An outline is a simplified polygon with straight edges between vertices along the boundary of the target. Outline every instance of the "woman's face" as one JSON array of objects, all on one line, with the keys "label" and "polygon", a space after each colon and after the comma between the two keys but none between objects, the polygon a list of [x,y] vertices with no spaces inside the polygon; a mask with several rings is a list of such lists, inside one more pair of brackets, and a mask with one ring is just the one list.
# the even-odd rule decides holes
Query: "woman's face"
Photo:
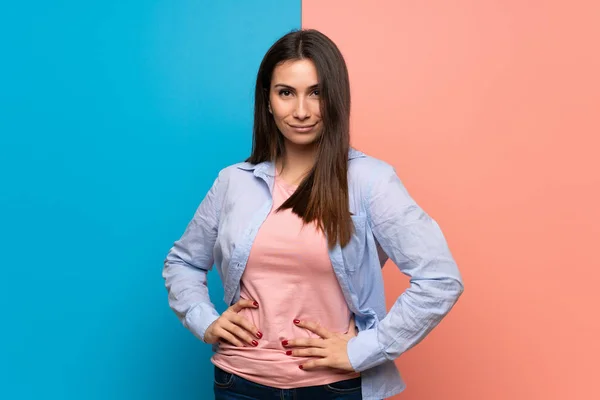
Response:
[{"label": "woman's face", "polygon": [[269,96],[270,100],[269,109],[279,130],[287,142],[294,145],[309,145],[315,143],[322,131],[322,122],[320,112],[320,104],[317,71],[313,61],[306,59],[285,62],[276,67],[273,72]]}]

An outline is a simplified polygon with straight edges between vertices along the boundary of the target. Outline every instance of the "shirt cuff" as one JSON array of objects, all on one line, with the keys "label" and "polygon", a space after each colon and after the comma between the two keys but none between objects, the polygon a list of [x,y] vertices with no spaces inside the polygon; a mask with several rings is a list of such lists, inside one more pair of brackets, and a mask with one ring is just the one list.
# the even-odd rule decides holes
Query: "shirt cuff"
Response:
[{"label": "shirt cuff", "polygon": [[377,337],[377,327],[363,331],[359,332],[357,336],[350,339],[347,346],[349,361],[356,372],[361,372],[374,367],[389,360],[381,349]]},{"label": "shirt cuff", "polygon": [[185,318],[185,325],[195,336],[205,343],[206,343],[204,339],[205,333],[208,328],[214,321],[220,317],[220,316],[214,308],[205,304],[198,304],[188,311]]}]

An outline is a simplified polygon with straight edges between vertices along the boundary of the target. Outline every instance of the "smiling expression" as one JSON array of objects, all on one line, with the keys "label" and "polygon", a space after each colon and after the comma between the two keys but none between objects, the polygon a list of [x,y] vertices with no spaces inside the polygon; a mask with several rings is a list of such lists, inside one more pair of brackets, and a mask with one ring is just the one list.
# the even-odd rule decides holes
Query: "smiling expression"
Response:
[{"label": "smiling expression", "polygon": [[310,145],[315,143],[321,134],[322,130],[322,124],[317,70],[313,62],[307,58],[301,60],[287,61],[277,66],[273,72],[269,96],[270,100],[269,109],[279,130],[288,144],[297,145]]}]

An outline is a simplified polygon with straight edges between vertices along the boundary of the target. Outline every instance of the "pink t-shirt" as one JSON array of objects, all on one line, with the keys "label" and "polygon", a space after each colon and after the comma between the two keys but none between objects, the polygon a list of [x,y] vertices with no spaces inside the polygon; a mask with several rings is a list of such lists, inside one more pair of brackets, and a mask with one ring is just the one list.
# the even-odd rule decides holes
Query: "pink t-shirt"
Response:
[{"label": "pink t-shirt", "polygon": [[297,319],[317,322],[333,332],[347,332],[351,315],[329,259],[326,237],[312,224],[304,225],[301,219],[289,209],[275,212],[280,205],[294,192],[295,188],[276,178],[273,193],[273,209],[261,227],[251,250],[245,271],[241,279],[241,297],[257,301],[260,306],[256,309],[246,308],[239,313],[254,324],[264,334],[257,347],[248,345],[237,347],[224,343],[219,346],[219,351],[213,355],[212,362],[221,369],[263,385],[285,389],[299,387],[322,385],[359,376],[356,372],[347,372],[330,368],[308,371],[299,369],[299,365],[312,358],[287,356],[281,340],[305,337],[319,337],[306,329],[295,326],[292,320]]}]

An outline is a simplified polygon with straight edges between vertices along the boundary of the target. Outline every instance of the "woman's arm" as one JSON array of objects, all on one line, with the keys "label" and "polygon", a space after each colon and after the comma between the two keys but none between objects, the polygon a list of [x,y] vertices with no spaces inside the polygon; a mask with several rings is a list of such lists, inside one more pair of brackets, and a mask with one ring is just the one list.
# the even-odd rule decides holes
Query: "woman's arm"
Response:
[{"label": "woman's arm", "polygon": [[203,341],[206,329],[220,316],[210,300],[207,284],[207,273],[212,267],[214,261],[213,256],[213,250],[217,236],[219,214],[222,201],[220,195],[221,178],[218,177],[196,211],[194,217],[188,225],[183,235],[170,250],[165,260],[162,274],[168,293],[169,305],[186,328]]},{"label": "woman's arm", "polygon": [[409,195],[392,167],[386,165],[382,172],[378,174],[368,193],[368,218],[375,237],[385,252],[401,270],[405,274],[410,277],[410,287],[397,299],[389,312],[375,328],[359,332],[358,336],[348,342],[348,356],[353,367],[357,372],[371,368],[388,360],[393,360],[422,340],[442,319],[451,309],[463,291],[462,279],[438,224],[423,211]]}]

